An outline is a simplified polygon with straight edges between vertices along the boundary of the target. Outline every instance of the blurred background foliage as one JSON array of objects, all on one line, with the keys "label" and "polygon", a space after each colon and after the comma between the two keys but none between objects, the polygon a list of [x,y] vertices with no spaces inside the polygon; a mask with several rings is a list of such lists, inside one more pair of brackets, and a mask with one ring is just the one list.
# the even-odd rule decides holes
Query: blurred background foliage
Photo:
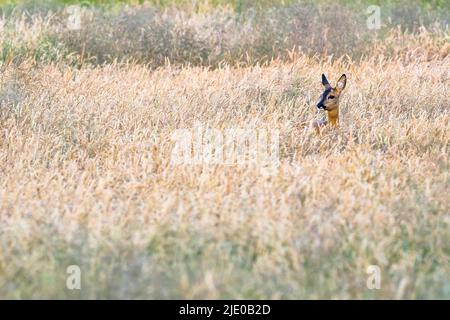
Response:
[{"label": "blurred background foliage", "polygon": [[83,0],[79,1],[75,0],[0,0],[0,6],[4,9],[8,7],[21,7],[25,8],[40,7],[56,8],[61,6],[74,5],[104,7],[109,7],[119,5],[139,5],[146,4],[159,7],[172,7],[174,6],[194,9],[200,11],[212,8],[225,6],[231,8],[237,12],[250,8],[264,9],[276,6],[283,6],[301,3],[301,4],[310,3],[328,5],[333,4],[354,7],[366,7],[370,5],[389,6],[417,6],[424,9],[450,10],[450,1],[444,0],[319,0],[315,1],[307,0]]},{"label": "blurred background foliage", "polygon": [[[0,0],[1,25],[0,46],[0,61],[20,62],[30,58],[37,62],[64,61],[74,65],[109,63],[113,61],[131,61],[157,67],[167,63],[216,67],[222,64],[239,65],[252,65],[278,59],[287,59],[299,52],[309,55],[330,56],[337,58],[344,56],[360,59],[381,50],[385,56],[400,56],[405,45],[411,48],[418,42],[431,41],[429,55],[446,55],[448,50],[449,1],[433,0],[394,1],[338,0],[307,1],[303,0],[153,0],[145,1],[137,0],[117,1],[95,0],[78,1],[68,0]],[[373,4],[381,5],[381,28],[375,30],[367,27],[367,7]],[[67,26],[71,13],[69,5],[77,4],[80,26],[75,30]],[[405,38],[407,34],[421,34],[421,37]],[[436,53],[435,48],[444,48]]]}]

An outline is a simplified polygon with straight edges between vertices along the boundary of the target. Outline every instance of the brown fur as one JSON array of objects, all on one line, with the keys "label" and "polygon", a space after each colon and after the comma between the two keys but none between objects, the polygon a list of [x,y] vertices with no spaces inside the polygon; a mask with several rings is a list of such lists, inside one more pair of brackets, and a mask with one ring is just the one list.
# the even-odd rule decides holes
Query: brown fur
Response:
[{"label": "brown fur", "polygon": [[329,124],[333,126],[338,126],[339,122],[339,99],[342,92],[346,85],[346,76],[344,73],[339,79],[335,87],[331,87],[331,86],[325,76],[326,75],[322,75],[322,83],[325,89],[321,96],[317,107],[326,111],[327,113],[327,121],[321,120],[316,120],[312,122],[312,127],[319,133],[323,128]]}]

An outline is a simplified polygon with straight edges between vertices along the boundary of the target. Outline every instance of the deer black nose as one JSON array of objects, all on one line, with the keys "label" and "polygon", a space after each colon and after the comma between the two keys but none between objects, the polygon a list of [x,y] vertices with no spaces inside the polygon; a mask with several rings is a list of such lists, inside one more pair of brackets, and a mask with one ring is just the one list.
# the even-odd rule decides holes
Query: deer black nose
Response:
[{"label": "deer black nose", "polygon": [[318,109],[325,109],[325,107],[323,103],[318,103],[317,106]]}]

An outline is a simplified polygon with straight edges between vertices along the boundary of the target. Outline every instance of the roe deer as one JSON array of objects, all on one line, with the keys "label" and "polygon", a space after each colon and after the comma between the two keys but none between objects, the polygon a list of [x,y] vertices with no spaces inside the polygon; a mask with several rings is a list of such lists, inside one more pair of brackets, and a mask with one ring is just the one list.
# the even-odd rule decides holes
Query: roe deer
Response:
[{"label": "roe deer", "polygon": [[317,104],[317,108],[327,111],[327,120],[316,120],[312,122],[312,126],[318,133],[325,126],[329,123],[333,126],[337,126],[339,122],[339,97],[346,85],[346,79],[347,79],[345,74],[342,75],[337,82],[336,87],[332,87],[323,73],[322,76],[322,83],[325,89],[320,98]]}]

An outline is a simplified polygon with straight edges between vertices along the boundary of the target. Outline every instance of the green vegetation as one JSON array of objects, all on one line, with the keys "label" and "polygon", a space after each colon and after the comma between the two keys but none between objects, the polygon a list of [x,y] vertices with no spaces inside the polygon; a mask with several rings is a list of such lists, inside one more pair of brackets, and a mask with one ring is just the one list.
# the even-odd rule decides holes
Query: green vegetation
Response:
[{"label": "green vegetation", "polygon": [[[28,14],[23,14],[24,7],[7,15],[0,41],[3,49],[0,60],[18,62],[31,58],[39,62],[64,61],[71,65],[86,63],[97,65],[114,61],[132,61],[158,67],[169,61],[173,64],[192,65],[216,67],[225,64],[244,66],[266,63],[274,59],[288,60],[293,52],[300,51],[311,56],[331,55],[336,58],[345,55],[357,60],[370,54],[380,42],[386,43],[385,54],[394,57],[399,54],[395,32],[411,33],[429,31],[433,34],[432,38],[443,45],[449,17],[448,12],[440,10],[428,11],[412,5],[383,7],[381,30],[372,30],[366,27],[367,16],[364,10],[356,10],[346,5],[326,4],[318,5],[310,3],[269,7],[265,10],[252,10],[248,7],[237,12],[230,7],[212,7],[206,12],[199,12],[194,8],[173,8],[165,9],[148,5],[142,6],[102,8],[86,7],[74,13],[59,6],[52,12],[42,3],[36,7],[30,6]],[[70,18],[75,15],[79,21],[79,26],[74,29],[69,26]],[[33,33],[27,31],[31,28]]]},{"label": "green vegetation", "polygon": [[426,9],[450,10],[448,1],[444,0],[320,0],[316,1],[304,0],[198,0],[194,1],[190,0],[0,0],[0,6],[20,6],[43,7],[50,6],[54,7],[78,4],[82,6],[108,7],[116,5],[139,5],[146,4],[161,7],[181,7],[202,10],[222,6],[226,6],[232,8],[238,12],[247,8],[269,8],[275,6],[281,6],[292,5],[298,3],[304,4],[313,3],[321,5],[328,5],[332,4],[363,8],[373,4],[383,6],[419,6]]}]

